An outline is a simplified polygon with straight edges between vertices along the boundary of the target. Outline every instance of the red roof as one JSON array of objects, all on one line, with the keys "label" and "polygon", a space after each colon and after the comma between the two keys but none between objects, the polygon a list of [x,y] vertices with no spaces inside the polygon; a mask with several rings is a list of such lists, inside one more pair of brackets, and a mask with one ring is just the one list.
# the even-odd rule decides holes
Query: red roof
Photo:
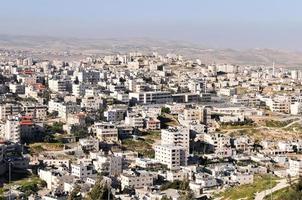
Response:
[{"label": "red roof", "polygon": [[21,120],[20,125],[32,125],[34,124],[30,121],[22,121]]}]

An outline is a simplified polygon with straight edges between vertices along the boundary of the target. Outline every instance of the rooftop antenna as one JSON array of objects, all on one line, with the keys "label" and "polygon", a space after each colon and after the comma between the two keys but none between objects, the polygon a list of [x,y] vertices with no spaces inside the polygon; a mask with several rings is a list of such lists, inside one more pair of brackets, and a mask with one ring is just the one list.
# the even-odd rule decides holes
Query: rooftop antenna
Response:
[{"label": "rooftop antenna", "polygon": [[273,60],[273,76],[275,76],[275,62]]}]

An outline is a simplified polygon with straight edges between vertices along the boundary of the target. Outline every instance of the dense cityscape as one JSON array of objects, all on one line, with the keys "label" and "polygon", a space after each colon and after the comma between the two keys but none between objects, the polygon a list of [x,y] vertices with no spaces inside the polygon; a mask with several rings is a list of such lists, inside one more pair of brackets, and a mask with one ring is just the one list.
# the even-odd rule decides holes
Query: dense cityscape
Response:
[{"label": "dense cityscape", "polygon": [[302,0],[198,0],[85,0],[2,0],[0,6],[0,200],[302,200],[302,6]]},{"label": "dense cityscape", "polygon": [[112,199],[130,200],[135,199],[155,200],[212,199],[267,199],[275,192],[281,191],[298,182],[298,178],[302,173],[302,120],[301,116],[302,108],[301,94],[302,86],[302,71],[272,66],[241,66],[229,64],[203,64],[200,59],[192,60],[173,54],[161,55],[156,52],[145,54],[139,52],[102,56],[93,56],[80,60],[71,61],[57,60],[43,60],[32,57],[25,57],[21,51],[2,50],[0,56],[1,83],[0,88],[0,135],[1,139],[0,150],[1,195],[6,199]]}]

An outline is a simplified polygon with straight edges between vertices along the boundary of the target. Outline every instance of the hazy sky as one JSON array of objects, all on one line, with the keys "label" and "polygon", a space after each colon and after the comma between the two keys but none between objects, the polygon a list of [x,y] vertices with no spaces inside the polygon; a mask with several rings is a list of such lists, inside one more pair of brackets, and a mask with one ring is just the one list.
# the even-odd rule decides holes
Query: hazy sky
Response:
[{"label": "hazy sky", "polygon": [[126,38],[145,37],[157,39],[169,39],[187,41],[200,43],[210,47],[251,48],[274,48],[298,50],[302,50],[302,0],[105,0],[0,0],[0,34],[62,36],[66,37],[99,38]]}]

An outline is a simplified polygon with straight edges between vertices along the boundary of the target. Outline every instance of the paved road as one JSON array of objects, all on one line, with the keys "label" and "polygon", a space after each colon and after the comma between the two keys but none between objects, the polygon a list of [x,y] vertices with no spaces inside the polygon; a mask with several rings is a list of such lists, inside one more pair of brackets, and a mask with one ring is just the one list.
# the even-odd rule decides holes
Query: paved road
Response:
[{"label": "paved road", "polygon": [[287,128],[291,126],[296,123],[301,123],[302,119],[298,119],[300,120],[296,120],[290,123],[284,127],[282,128]]},{"label": "paved road", "polygon": [[283,180],[280,180],[278,184],[274,187],[271,189],[266,190],[258,193],[256,193],[255,200],[262,200],[268,195],[269,195],[274,192],[289,186],[289,184],[288,184],[286,179],[281,179]]}]

